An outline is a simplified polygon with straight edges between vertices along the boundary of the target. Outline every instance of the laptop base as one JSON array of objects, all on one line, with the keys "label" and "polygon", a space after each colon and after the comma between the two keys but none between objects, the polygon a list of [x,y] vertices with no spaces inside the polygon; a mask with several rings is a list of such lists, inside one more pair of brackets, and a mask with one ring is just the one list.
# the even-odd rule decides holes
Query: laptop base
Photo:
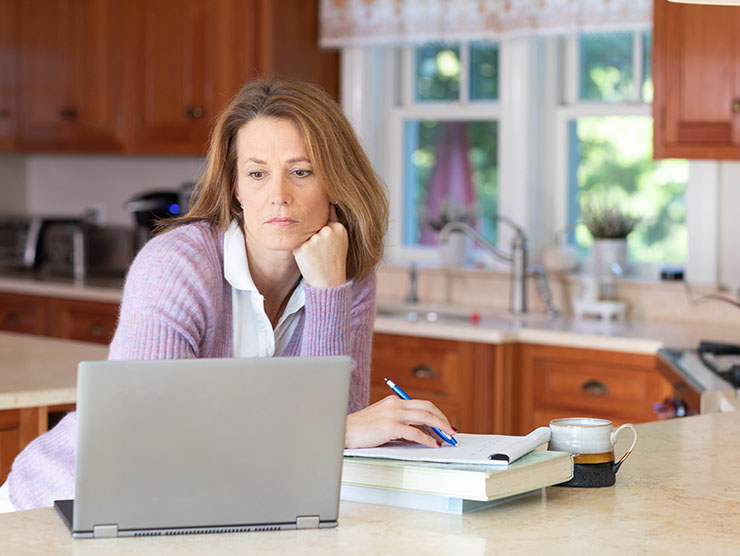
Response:
[{"label": "laptop base", "polygon": [[73,518],[74,500],[55,500],[54,505],[55,509],[69,529],[72,534],[73,538],[101,538],[124,537],[166,536],[193,534],[218,533],[255,532],[319,528],[329,528],[338,526],[338,521],[320,521],[313,516],[301,516],[297,518],[296,522],[246,525],[236,525],[168,528],[125,530],[119,530],[117,525],[107,525],[95,526],[92,531],[74,531],[73,526]]}]

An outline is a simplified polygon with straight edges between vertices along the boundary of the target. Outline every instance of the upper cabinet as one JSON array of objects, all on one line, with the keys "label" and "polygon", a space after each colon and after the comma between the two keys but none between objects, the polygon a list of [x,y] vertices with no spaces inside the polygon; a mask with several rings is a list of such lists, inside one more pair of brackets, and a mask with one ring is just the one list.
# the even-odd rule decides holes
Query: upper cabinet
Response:
[{"label": "upper cabinet", "polygon": [[246,81],[259,76],[287,77],[316,82],[338,98],[338,53],[318,51],[318,0],[37,0],[33,2],[0,0],[0,150],[39,151],[109,152],[155,154],[204,154],[213,118]]},{"label": "upper cabinet", "polygon": [[17,43],[16,16],[18,8],[18,0],[0,0],[0,150],[10,150],[14,146],[17,115],[15,87],[17,79],[17,60],[13,47]]},{"label": "upper cabinet", "polygon": [[654,9],[653,64],[654,92],[653,110],[654,122],[654,158],[740,159],[740,7],[702,6],[672,3],[665,0],[655,0]]},{"label": "upper cabinet", "polygon": [[16,145],[21,150],[117,152],[122,148],[121,118],[121,3],[111,0],[36,0],[18,3],[18,37],[17,64],[20,93],[17,98],[18,112]]}]

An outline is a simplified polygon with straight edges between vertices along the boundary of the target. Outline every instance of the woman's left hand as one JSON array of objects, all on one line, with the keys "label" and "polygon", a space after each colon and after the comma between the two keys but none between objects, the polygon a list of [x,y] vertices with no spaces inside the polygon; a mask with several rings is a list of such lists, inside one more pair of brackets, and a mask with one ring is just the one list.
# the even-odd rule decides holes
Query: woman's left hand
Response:
[{"label": "woman's left hand", "polygon": [[327,288],[341,285],[346,282],[346,262],[348,247],[348,236],[347,231],[337,218],[334,205],[330,205],[329,222],[319,230],[293,252],[294,258],[305,281],[313,288]]}]

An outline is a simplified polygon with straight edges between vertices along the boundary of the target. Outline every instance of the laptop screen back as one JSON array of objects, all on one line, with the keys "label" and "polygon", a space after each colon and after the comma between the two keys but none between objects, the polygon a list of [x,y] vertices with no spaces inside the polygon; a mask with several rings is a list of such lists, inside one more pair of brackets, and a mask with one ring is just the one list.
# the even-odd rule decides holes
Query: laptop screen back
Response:
[{"label": "laptop screen back", "polygon": [[78,437],[74,531],[92,531],[96,525],[115,524],[119,532],[184,527],[223,527],[250,524],[295,524],[298,516],[315,516],[328,524],[337,520],[340,481],[351,366],[349,357],[286,358],[81,362],[78,375]]}]

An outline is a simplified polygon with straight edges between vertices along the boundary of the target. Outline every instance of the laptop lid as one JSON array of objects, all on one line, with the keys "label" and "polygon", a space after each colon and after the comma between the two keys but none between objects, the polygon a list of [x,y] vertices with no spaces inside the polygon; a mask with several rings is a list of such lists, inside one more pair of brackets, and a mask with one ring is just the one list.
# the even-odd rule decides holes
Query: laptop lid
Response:
[{"label": "laptop lid", "polygon": [[78,369],[78,435],[75,497],[72,523],[74,536],[101,536],[295,528],[336,525],[351,367],[349,356],[280,358],[81,362]]}]

